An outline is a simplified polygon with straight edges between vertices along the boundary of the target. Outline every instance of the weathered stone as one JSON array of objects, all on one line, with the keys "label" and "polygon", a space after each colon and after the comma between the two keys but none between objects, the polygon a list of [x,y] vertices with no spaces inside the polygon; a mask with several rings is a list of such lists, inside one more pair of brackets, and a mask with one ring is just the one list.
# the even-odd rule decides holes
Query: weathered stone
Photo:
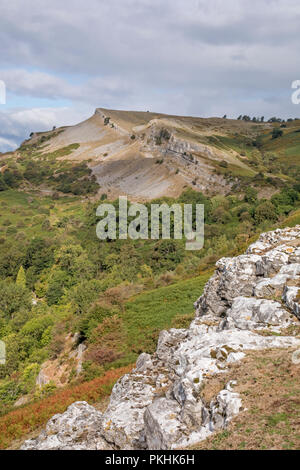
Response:
[{"label": "weathered stone", "polygon": [[142,353],[137,360],[136,365],[136,369],[140,371],[144,371],[151,368],[153,364],[152,365],[151,355],[144,353]]},{"label": "weathered stone", "polygon": [[[271,333],[280,330],[300,319],[298,292],[300,253],[299,245],[300,225],[292,229],[278,230],[265,234],[242,255],[235,258],[223,258],[217,264],[216,272],[207,284],[202,295],[195,304],[196,316],[188,329],[164,331],[160,334],[156,354],[143,354],[137,359],[136,369],[119,380],[113,389],[108,408],[103,415],[87,405],[76,404],[64,414],[53,418],[38,439],[26,443],[23,447],[28,449],[75,448],[151,449],[158,450],[182,448],[200,441],[216,430],[225,428],[242,407],[240,396],[232,390],[233,383],[228,384],[225,390],[220,390],[210,404],[205,403],[201,395],[203,384],[216,374],[225,374],[230,363],[242,360],[249,350],[299,347],[300,340],[293,336],[276,336]],[[269,336],[258,334],[261,329],[271,332]],[[282,298],[283,303],[273,300],[275,294]],[[86,426],[86,435],[82,432]]]},{"label": "weathered stone", "polygon": [[271,301],[273,300],[264,299],[237,297],[234,301],[231,308],[227,313],[227,318],[226,327],[229,328],[234,327],[246,330],[252,329],[263,328],[270,325],[281,325],[282,327],[287,326],[292,322],[292,317],[291,313],[283,308],[279,302]]},{"label": "weathered stone", "polygon": [[212,401],[211,406],[211,424],[214,431],[222,429],[227,426],[229,422],[233,419],[233,417],[239,413],[242,407],[242,402],[239,394],[234,392],[230,390],[222,390],[218,395],[216,399]]},{"label": "weathered stone", "polygon": [[85,402],[78,402],[71,405],[65,413],[56,415],[49,421],[45,429],[36,440],[26,441],[20,450],[31,450],[35,449],[42,450],[96,450],[100,449],[107,450],[114,449],[103,439],[102,432],[102,414]]},{"label": "weathered stone", "polygon": [[298,287],[294,286],[286,286],[286,287],[283,294],[283,300],[289,309],[300,319],[300,300],[299,296],[300,290]]}]

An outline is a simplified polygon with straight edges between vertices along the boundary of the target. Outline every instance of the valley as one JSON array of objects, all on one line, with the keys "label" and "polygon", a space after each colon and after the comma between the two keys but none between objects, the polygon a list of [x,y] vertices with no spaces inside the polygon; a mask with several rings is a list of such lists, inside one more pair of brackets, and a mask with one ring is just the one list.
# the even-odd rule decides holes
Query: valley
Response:
[{"label": "valley", "polygon": [[[214,271],[215,264],[220,258],[238,256],[264,232],[278,228],[295,227],[300,223],[300,121],[294,120],[284,124],[251,122],[216,118],[207,119],[97,108],[95,114],[88,120],[75,126],[55,129],[41,133],[35,132],[15,151],[0,155],[0,338],[6,345],[6,363],[0,366],[0,446],[4,448],[19,445],[29,436],[35,435],[55,413],[62,413],[75,401],[88,401],[91,405],[107,399],[116,381],[133,368],[141,353],[154,354],[161,330],[187,329],[194,318],[194,304]],[[127,195],[129,203],[142,202],[148,207],[153,203],[205,204],[205,243],[203,250],[192,252],[185,251],[185,240],[99,240],[96,235],[96,209],[101,202],[111,202],[117,211],[119,195]],[[273,138],[273,131],[279,127],[282,131],[282,136]]]}]

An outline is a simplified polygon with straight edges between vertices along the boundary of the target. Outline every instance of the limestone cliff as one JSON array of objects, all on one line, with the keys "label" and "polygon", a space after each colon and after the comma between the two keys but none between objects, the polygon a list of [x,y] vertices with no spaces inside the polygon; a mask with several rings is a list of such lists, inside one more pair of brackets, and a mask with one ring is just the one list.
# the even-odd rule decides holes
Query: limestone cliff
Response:
[{"label": "limestone cliff", "polygon": [[300,226],[290,229],[279,230],[261,235],[259,241],[250,246],[246,253],[235,258],[223,258],[217,264],[216,272],[207,284],[203,294],[195,304],[196,316],[188,329],[164,331],[160,334],[156,353],[152,356],[143,353],[138,359],[135,370],[118,381],[113,390],[107,410],[102,414],[86,403],[74,403],[64,414],[53,417],[37,439],[27,441],[21,449],[146,449],[157,450],[181,448],[203,440],[213,432],[226,427],[229,421],[242,410],[243,404],[239,394],[234,391],[234,382],[228,383],[225,389],[219,391],[210,403],[205,402],[201,393],[204,383],[217,374],[226,374],[228,364],[242,360],[248,351],[275,348],[300,348],[300,340],[292,336],[285,336],[284,329],[300,321],[299,299],[300,277]]}]

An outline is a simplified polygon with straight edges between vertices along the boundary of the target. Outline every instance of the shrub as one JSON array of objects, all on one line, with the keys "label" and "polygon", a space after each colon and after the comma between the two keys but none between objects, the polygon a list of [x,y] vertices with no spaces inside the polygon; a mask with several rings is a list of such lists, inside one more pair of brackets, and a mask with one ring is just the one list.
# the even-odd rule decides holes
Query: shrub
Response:
[{"label": "shrub", "polygon": [[277,216],[276,209],[274,205],[269,201],[262,202],[264,203],[259,204],[255,210],[254,219],[255,217],[256,222],[260,224],[260,223],[266,221],[264,220],[272,221],[276,221],[278,217]]},{"label": "shrub", "polygon": [[96,345],[91,347],[89,351],[87,352],[86,357],[89,360],[96,363],[96,364],[103,365],[113,362],[121,357],[121,354],[111,349],[99,346],[100,345]]},{"label": "shrub", "polygon": [[65,287],[70,287],[71,283],[71,279],[67,272],[61,270],[57,270],[53,272],[53,273],[49,281],[47,290],[46,295],[48,305],[53,305],[58,304],[65,292]]},{"label": "shrub", "polygon": [[39,343],[42,339],[45,331],[48,327],[53,325],[54,321],[53,317],[51,315],[47,315],[45,316],[37,317],[30,320],[24,325],[21,331],[21,335],[30,337],[30,339]]},{"label": "shrub", "polygon": [[[134,365],[130,365],[122,368],[106,372],[102,377],[97,378],[90,382],[86,382],[82,384],[76,385],[60,390],[37,402],[20,409],[12,411],[4,416],[0,417],[0,447],[5,449],[10,445],[12,441],[33,431],[44,425],[54,415],[66,411],[67,407],[76,401],[86,401],[90,403],[94,403],[109,394],[116,381],[123,375],[129,372]],[[15,382],[11,382],[10,387],[16,399],[18,395]],[[0,401],[1,399],[1,387],[0,389]]]},{"label": "shrub", "polygon": [[275,139],[280,137],[284,134],[283,133],[282,129],[278,128],[274,128],[272,132],[272,139]]},{"label": "shrub", "polygon": [[23,308],[28,309],[31,307],[31,296],[30,292],[26,288],[21,285],[18,285],[12,282],[4,281],[0,281],[0,317],[2,314],[5,318],[10,319],[12,315]]},{"label": "shrub", "polygon": [[257,195],[258,195],[257,191],[251,186],[248,186],[245,191],[244,201],[250,204],[252,204],[256,203],[257,199]]}]

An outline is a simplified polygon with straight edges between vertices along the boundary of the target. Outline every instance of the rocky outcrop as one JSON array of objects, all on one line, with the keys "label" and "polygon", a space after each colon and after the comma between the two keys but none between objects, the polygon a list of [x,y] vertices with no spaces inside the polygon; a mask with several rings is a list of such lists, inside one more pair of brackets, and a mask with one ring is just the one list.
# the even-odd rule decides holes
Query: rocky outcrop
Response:
[{"label": "rocky outcrop", "polygon": [[67,383],[69,375],[75,371],[77,376],[81,373],[84,354],[86,347],[83,343],[78,345],[77,344],[79,335],[75,334],[73,337],[70,333],[64,339],[62,350],[56,358],[48,360],[42,364],[40,371],[36,379],[36,385],[40,387],[52,383],[58,387],[62,387]]},{"label": "rocky outcrop", "polygon": [[299,348],[300,340],[294,336],[285,336],[282,330],[294,324],[298,324],[299,309],[300,249],[300,225],[292,229],[279,230],[261,235],[259,241],[250,246],[245,254],[234,258],[223,258],[217,264],[216,272],[207,284],[201,297],[195,304],[196,316],[188,329],[163,331],[160,335],[156,353],[152,356],[143,353],[138,359],[135,369],[118,381],[112,392],[109,406],[103,415],[85,403],[73,404],[66,413],[52,418],[44,432],[35,440],[27,441],[22,449],[80,448],[111,449],[146,449],[157,450],[181,448],[203,440],[213,432],[226,427],[232,418],[240,412],[243,406],[240,396],[234,390],[234,382],[228,383],[225,389],[220,391],[210,403],[205,402],[201,393],[204,384],[215,374],[225,374],[229,364],[243,359],[248,351],[275,348]]},{"label": "rocky outcrop", "polygon": [[[103,438],[101,433],[103,417],[101,413],[91,406],[84,402],[77,402],[69,407],[67,411],[63,414],[53,416],[47,424],[46,429],[39,435],[37,448],[40,450],[96,450],[103,449],[108,450],[112,449]],[[23,448],[32,448],[32,441],[30,442]]]}]

